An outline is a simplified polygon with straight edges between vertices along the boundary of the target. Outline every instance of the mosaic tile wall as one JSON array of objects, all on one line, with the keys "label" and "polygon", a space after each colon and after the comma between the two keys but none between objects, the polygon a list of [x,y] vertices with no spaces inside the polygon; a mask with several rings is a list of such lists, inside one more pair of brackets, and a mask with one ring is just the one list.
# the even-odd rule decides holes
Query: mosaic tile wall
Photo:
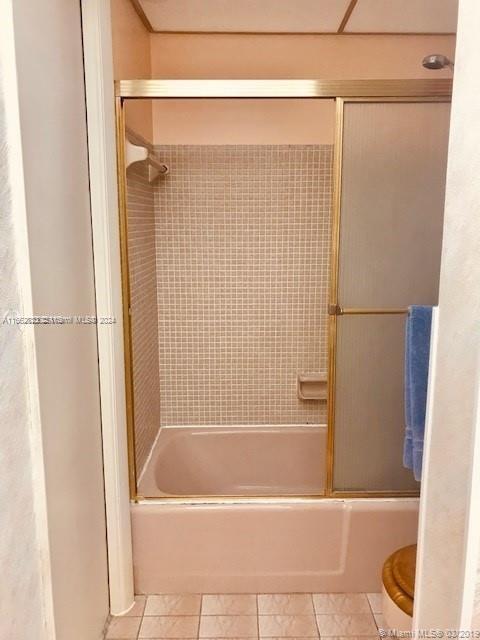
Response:
[{"label": "mosaic tile wall", "polygon": [[161,425],[302,424],[326,422],[326,405],[317,401],[302,401],[297,398],[296,381],[298,372],[327,371],[327,319],[332,168],[332,147],[328,145],[302,146],[169,146],[156,146],[156,154],[171,167],[169,175],[157,182],[155,190],[155,232],[157,279],[161,414]]},{"label": "mosaic tile wall", "polygon": [[136,163],[127,169],[128,244],[130,277],[134,404],[134,408],[137,474],[141,472],[158,432],[160,421],[160,400],[158,360],[158,320],[156,278],[154,196],[153,189],[147,178],[147,169],[144,163]]}]

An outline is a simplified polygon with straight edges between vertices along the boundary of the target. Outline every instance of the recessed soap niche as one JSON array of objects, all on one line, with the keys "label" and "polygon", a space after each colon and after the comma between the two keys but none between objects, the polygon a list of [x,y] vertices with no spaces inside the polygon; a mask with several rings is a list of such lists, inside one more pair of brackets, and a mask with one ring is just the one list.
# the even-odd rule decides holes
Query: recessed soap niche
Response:
[{"label": "recessed soap niche", "polygon": [[327,375],[323,373],[313,372],[304,372],[297,375],[297,394],[299,399],[309,401],[319,401],[326,402],[328,393]]}]

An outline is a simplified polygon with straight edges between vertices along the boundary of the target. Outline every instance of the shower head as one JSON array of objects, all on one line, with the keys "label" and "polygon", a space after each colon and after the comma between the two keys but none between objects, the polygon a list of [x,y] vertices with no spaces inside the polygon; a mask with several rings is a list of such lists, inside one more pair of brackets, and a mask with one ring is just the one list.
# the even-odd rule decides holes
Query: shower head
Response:
[{"label": "shower head", "polygon": [[432,70],[438,70],[447,67],[453,68],[454,64],[449,58],[442,54],[431,54],[423,58],[422,65],[426,68]]}]

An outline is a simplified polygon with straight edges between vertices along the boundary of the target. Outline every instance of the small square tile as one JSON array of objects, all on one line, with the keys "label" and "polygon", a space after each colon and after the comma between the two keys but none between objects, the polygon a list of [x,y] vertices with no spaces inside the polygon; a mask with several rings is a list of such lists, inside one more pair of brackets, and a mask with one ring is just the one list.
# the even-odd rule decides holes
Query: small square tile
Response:
[{"label": "small square tile", "polygon": [[367,613],[371,613],[369,602],[365,594],[359,593],[330,593],[326,594],[313,594],[313,601],[316,614],[338,614],[343,613],[348,614]]},{"label": "small square tile", "polygon": [[147,638],[151,639],[164,638],[179,639],[196,638],[198,633],[199,616],[164,616],[160,617],[148,616],[143,618],[139,635],[139,639]]},{"label": "small square tile", "polygon": [[140,625],[141,617],[133,617],[124,616],[120,617],[114,617],[110,622],[106,636],[106,640],[127,640],[136,639]]},{"label": "small square tile", "polygon": [[201,603],[201,596],[194,594],[167,594],[163,595],[152,595],[147,597],[144,616],[174,616],[199,615]]},{"label": "small square tile", "polygon": [[382,594],[380,593],[368,593],[367,596],[371,609],[374,614],[378,613],[382,613]]},{"label": "small square tile", "polygon": [[[133,280],[144,282],[146,254],[157,266],[157,295],[152,305],[142,286],[134,287],[132,310],[136,318],[154,316],[157,299],[161,312],[158,318],[161,358],[165,366],[177,374],[156,381],[163,399],[162,420],[165,424],[192,424],[192,417],[202,422],[222,424],[243,422],[253,424],[280,416],[291,423],[324,422],[325,407],[301,405],[290,390],[292,364],[299,361],[326,364],[327,327],[326,316],[322,311],[328,297],[328,267],[332,173],[332,145],[306,145],[201,146],[163,145],[154,147],[157,154],[173,168],[168,179],[150,188],[145,169],[129,169],[128,188],[132,249],[129,253]],[[139,363],[148,360],[150,336],[156,329],[143,321],[137,336]],[[257,381],[279,350],[282,356],[274,382],[268,383],[268,398],[265,402],[265,386]],[[226,355],[225,344],[243,347],[240,365]],[[146,397],[137,404],[144,419],[139,426],[155,415]],[[271,336],[269,328],[280,318],[283,331]],[[209,293],[203,301],[190,294],[191,287]],[[226,320],[212,339],[211,325],[220,318]],[[205,360],[204,375],[199,377],[195,364]],[[238,392],[232,400],[230,385],[233,376]],[[244,329],[230,318],[245,316]],[[143,444],[148,431],[139,440],[139,454],[145,455]],[[281,292],[287,302],[282,311],[277,302]],[[240,281],[250,283],[245,292],[237,286]],[[309,294],[314,288],[317,295],[311,305]],[[288,192],[292,197],[284,199],[287,175]],[[213,228],[215,237],[211,243],[209,233]],[[297,339],[301,327],[302,340]]]},{"label": "small square tile", "polygon": [[201,615],[199,638],[256,638],[258,635],[257,616],[253,615]]},{"label": "small square tile", "polygon": [[280,638],[309,637],[319,637],[314,615],[259,615],[259,630],[260,638],[271,638],[275,637]]},{"label": "small square tile", "polygon": [[309,594],[262,594],[258,596],[258,612],[262,615],[276,614],[293,615],[313,615],[313,607],[312,596]]},{"label": "small square tile", "polygon": [[377,628],[372,614],[322,614],[317,616],[317,621],[320,637],[337,636],[373,636],[377,634]]},{"label": "small square tile", "polygon": [[124,616],[129,617],[134,617],[143,616],[143,614],[145,607],[146,600],[146,596],[135,596],[135,602],[131,609],[126,613],[125,612]]},{"label": "small square tile", "polygon": [[217,595],[203,595],[202,602],[202,615],[257,615],[257,600],[256,595],[244,594],[219,594]]}]

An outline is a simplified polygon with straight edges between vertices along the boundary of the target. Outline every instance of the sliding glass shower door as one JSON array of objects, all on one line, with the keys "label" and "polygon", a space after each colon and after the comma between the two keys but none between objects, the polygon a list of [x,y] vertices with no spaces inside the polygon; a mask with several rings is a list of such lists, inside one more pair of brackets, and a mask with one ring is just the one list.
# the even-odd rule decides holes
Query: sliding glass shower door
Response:
[{"label": "sliding glass shower door", "polygon": [[331,294],[330,412],[331,442],[333,446],[330,473],[330,489],[335,493],[412,492],[419,487],[402,464],[404,425],[404,337],[405,309],[412,304],[436,305],[438,294],[450,104],[446,102],[402,99],[376,100],[338,101],[336,231],[334,265]]}]

